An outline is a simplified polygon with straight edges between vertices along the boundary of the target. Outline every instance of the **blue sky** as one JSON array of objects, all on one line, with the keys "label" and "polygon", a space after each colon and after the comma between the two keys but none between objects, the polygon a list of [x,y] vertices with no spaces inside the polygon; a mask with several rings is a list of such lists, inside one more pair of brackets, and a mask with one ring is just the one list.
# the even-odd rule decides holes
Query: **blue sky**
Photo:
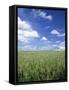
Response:
[{"label": "blue sky", "polygon": [[58,50],[62,51],[60,50],[65,50],[65,12],[63,11],[56,10],[38,9],[32,9],[22,8],[18,8],[18,50],[23,50],[27,51],[31,50],[29,51],[34,50]]}]

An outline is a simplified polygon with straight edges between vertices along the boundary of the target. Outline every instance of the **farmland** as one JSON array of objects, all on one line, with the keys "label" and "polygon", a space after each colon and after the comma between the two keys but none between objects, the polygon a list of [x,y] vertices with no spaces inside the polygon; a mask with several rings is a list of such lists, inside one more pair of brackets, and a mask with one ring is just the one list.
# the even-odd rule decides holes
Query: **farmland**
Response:
[{"label": "farmland", "polygon": [[64,51],[18,51],[18,80],[19,82],[28,81],[35,81],[40,80],[38,81],[43,80],[61,80],[65,79],[65,55]]}]

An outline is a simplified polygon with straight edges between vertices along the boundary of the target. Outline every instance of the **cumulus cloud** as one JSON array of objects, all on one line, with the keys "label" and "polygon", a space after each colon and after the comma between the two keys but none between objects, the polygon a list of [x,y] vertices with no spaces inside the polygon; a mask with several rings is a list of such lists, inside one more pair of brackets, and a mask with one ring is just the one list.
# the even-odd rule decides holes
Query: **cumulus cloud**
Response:
[{"label": "cumulus cloud", "polygon": [[57,35],[60,37],[65,36],[65,33],[63,33],[61,34]]},{"label": "cumulus cloud", "polygon": [[33,28],[29,22],[25,21],[22,21],[18,16],[18,40],[25,42],[23,43],[27,42],[25,43],[29,42],[32,38],[38,38],[39,36],[38,32],[35,30]]},{"label": "cumulus cloud", "polygon": [[51,34],[57,35],[61,34],[56,30],[55,29],[51,31]]},{"label": "cumulus cloud", "polygon": [[62,50],[66,49],[65,48],[65,42],[61,42],[59,45],[59,49]]},{"label": "cumulus cloud", "polygon": [[48,39],[45,37],[43,37],[40,39],[46,41]]},{"label": "cumulus cloud", "polygon": [[65,41],[61,42],[57,44],[53,44],[54,50],[58,51],[62,51],[65,50],[65,42],[63,42]]},{"label": "cumulus cloud", "polygon": [[29,24],[30,23],[24,20],[21,20],[19,16],[18,18],[18,29],[27,30],[31,30],[32,28],[33,27]]},{"label": "cumulus cloud", "polygon": [[56,35],[59,37],[65,36],[65,33],[61,33],[54,29],[51,31],[51,34]]},{"label": "cumulus cloud", "polygon": [[30,31],[23,31],[24,38],[25,37],[37,38],[39,37],[38,32],[34,30]]},{"label": "cumulus cloud", "polygon": [[65,50],[65,47],[61,46],[60,45],[59,50]]},{"label": "cumulus cloud", "polygon": [[[22,43],[21,50],[30,50],[28,51],[37,50],[54,50],[58,51],[65,50],[65,42],[58,41],[54,42],[48,40],[47,37],[43,36],[41,39],[40,38],[39,33],[38,34],[37,29],[36,31],[28,21],[22,20],[18,17],[18,41],[22,41],[20,42]],[[65,33],[62,33],[62,34],[56,30],[54,28],[51,32],[51,34],[55,35],[59,37],[61,37],[65,35]],[[39,43],[35,43],[35,45],[31,44],[34,39],[36,39],[37,38],[41,40],[39,40]],[[44,15],[42,17],[46,15],[47,14],[44,14],[43,12],[39,15],[43,15],[42,14]]]},{"label": "cumulus cloud", "polygon": [[23,31],[22,30],[18,30],[18,40],[24,43],[29,43],[30,39],[29,41],[29,38],[23,36]]},{"label": "cumulus cloud", "polygon": [[41,46],[39,50],[46,50],[59,51],[64,51],[65,49],[65,41],[61,42],[61,41],[58,43],[50,41],[48,41],[44,43],[45,44]]},{"label": "cumulus cloud", "polygon": [[44,19],[50,20],[50,22],[53,18],[52,15],[47,15],[47,13],[41,10],[37,10],[33,9],[32,10],[34,13],[35,17],[39,16]]},{"label": "cumulus cloud", "polygon": [[45,19],[52,20],[52,16],[50,15],[49,15],[45,17],[47,18]]}]

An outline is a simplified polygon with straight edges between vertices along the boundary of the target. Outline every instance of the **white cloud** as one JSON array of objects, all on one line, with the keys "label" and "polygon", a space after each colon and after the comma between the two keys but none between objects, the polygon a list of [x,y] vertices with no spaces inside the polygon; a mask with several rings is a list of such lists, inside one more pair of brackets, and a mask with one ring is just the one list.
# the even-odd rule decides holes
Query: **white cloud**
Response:
[{"label": "white cloud", "polygon": [[59,50],[65,50],[65,47],[61,46],[59,46]]},{"label": "white cloud", "polygon": [[24,34],[22,30],[18,30],[18,40],[24,43],[29,43],[30,40],[28,39],[30,38],[24,37]]},{"label": "white cloud", "polygon": [[28,43],[34,38],[38,38],[39,37],[37,32],[33,30],[34,31],[24,31],[20,29],[18,31],[18,40],[23,42],[24,43]]},{"label": "white cloud", "polygon": [[[36,39],[34,38],[39,38],[40,37],[37,31],[38,30],[34,30],[30,23],[26,21],[22,21],[18,16],[18,40],[22,42],[23,43],[23,47],[22,45],[21,49],[26,50],[64,50],[65,48],[65,42],[57,41],[56,40],[55,45],[53,42],[49,41],[48,40],[47,38],[43,36],[40,40],[42,40],[38,43],[40,43],[39,48],[36,42],[36,45],[33,45],[31,44],[32,40]],[[64,33],[62,34],[58,32],[58,31],[54,29],[54,30],[51,31],[51,35],[52,34],[59,36],[64,36],[65,34]],[[41,41],[44,40],[44,42]],[[24,47],[24,45],[25,45],[25,46]]]},{"label": "white cloud", "polygon": [[22,41],[27,43],[28,42],[32,40],[32,38],[38,38],[39,36],[37,32],[33,30],[31,31],[24,31],[20,29],[18,31],[18,40]]},{"label": "white cloud", "polygon": [[30,30],[32,31],[23,31],[24,38],[25,37],[37,38],[39,37],[38,32],[34,30]]},{"label": "white cloud", "polygon": [[61,34],[57,35],[60,37],[65,36],[65,33]]},{"label": "white cloud", "polygon": [[61,51],[65,50],[65,42],[61,42],[58,44],[54,44],[53,47],[57,47],[54,49],[57,51]]},{"label": "white cloud", "polygon": [[33,28],[29,22],[25,21],[22,21],[18,16],[18,40],[19,40],[25,43],[30,43],[28,42],[32,40],[32,38],[39,38],[39,35],[37,31],[33,29]]},{"label": "white cloud", "polygon": [[18,23],[22,23],[21,19],[18,17]]},{"label": "white cloud", "polygon": [[61,34],[56,30],[55,29],[51,31],[51,34],[57,35]]},{"label": "white cloud", "polygon": [[32,28],[32,26],[26,21],[22,21],[18,16],[18,29],[27,30],[31,30]]},{"label": "white cloud", "polygon": [[42,37],[41,40],[45,40],[46,42],[47,38],[46,37]]},{"label": "white cloud", "polygon": [[61,42],[61,41],[58,43],[50,41],[48,41],[43,44],[45,45],[40,46],[40,50],[46,50],[59,51],[64,51],[65,49],[65,42]]},{"label": "white cloud", "polygon": [[50,20],[51,22],[52,18],[53,20],[52,15],[47,15],[47,13],[43,11],[39,10],[32,9],[34,10],[32,10],[34,13],[35,17],[38,16],[39,16],[44,19]]},{"label": "white cloud", "polygon": [[62,33],[62,34],[56,30],[55,29],[51,31],[51,34],[56,35],[59,37],[65,36],[65,33]]},{"label": "white cloud", "polygon": [[65,46],[65,41],[64,41],[60,43],[61,46]]},{"label": "white cloud", "polygon": [[50,15],[49,15],[45,17],[47,18],[45,19],[52,20],[52,16]]},{"label": "white cloud", "polygon": [[38,10],[38,12],[39,16],[43,17],[44,19],[47,13],[44,12],[40,10]]}]

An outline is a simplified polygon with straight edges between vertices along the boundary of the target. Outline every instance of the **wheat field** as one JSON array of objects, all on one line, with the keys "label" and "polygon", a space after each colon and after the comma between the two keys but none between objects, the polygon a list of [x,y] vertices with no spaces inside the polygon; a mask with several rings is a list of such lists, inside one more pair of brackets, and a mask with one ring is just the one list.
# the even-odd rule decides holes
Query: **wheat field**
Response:
[{"label": "wheat field", "polygon": [[49,80],[64,80],[65,78],[65,55],[64,51],[18,51],[18,80],[19,82],[32,81]]}]

